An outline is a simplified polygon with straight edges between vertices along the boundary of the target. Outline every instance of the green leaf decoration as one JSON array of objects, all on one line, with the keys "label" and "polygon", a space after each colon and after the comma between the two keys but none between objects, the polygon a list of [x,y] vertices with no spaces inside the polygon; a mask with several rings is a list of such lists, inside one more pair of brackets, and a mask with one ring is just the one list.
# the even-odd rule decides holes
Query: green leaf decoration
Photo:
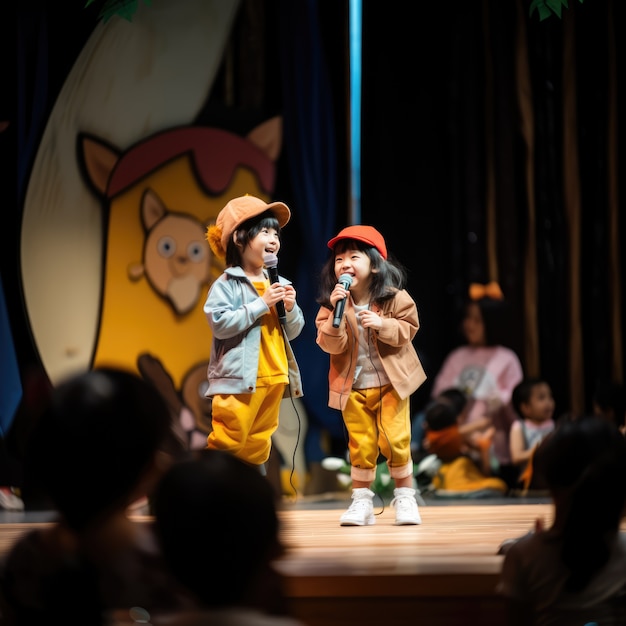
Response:
[{"label": "green leaf decoration", "polygon": [[[131,22],[133,16],[136,12],[138,8],[138,0],[104,0],[101,8],[98,14],[98,18],[102,19],[105,23],[112,17],[116,15]],[[85,7],[86,8],[95,3],[97,0],[87,0]],[[142,0],[147,6],[151,6],[151,0]]]},{"label": "green leaf decoration", "polygon": [[[539,16],[539,20],[542,21],[554,14],[560,19],[562,18],[562,7],[569,8],[568,4],[568,0],[532,0],[530,7],[529,14],[532,18],[533,13],[537,11]],[[582,4],[584,0],[578,0]]]}]

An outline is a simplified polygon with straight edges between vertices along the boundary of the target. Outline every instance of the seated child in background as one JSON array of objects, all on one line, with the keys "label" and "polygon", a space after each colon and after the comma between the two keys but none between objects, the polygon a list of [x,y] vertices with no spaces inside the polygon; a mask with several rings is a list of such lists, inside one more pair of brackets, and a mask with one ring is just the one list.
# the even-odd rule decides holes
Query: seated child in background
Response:
[{"label": "seated child in background", "polygon": [[512,395],[512,404],[519,418],[511,426],[510,439],[510,447],[511,461],[520,469],[519,484],[524,491],[531,489],[536,490],[544,490],[545,486],[537,475],[533,473],[533,458],[536,448],[555,427],[554,415],[555,405],[550,385],[543,378],[533,377],[527,377],[514,388]]},{"label": "seated child in background", "polygon": [[163,562],[151,524],[137,522],[128,516],[129,505],[152,494],[154,486],[166,469],[182,455],[173,427],[173,419],[165,400],[152,385],[132,373],[112,368],[100,368],[71,377],[53,389],[48,404],[35,425],[27,444],[27,474],[49,499],[58,516],[52,523],[33,528],[19,537],[3,558],[0,570],[0,620],[4,626],[57,623],[66,625],[97,626],[104,623],[108,612],[119,608],[140,607],[149,612],[158,608],[165,610],[186,606],[187,599],[181,595]]},{"label": "seated child in background", "polygon": [[[183,626],[234,625],[241,626],[301,626],[300,622],[290,616],[286,596],[282,587],[283,577],[274,565],[285,553],[279,536],[280,526],[274,490],[270,482],[253,467],[225,450],[203,449],[194,452],[194,456],[171,467],[157,487],[154,499],[155,527],[164,557],[180,588],[191,596],[196,608],[165,613],[154,612],[149,616],[152,625]],[[122,617],[110,626],[130,623]]]},{"label": "seated child in background", "polygon": [[462,455],[467,455],[477,460],[482,471],[487,475],[491,474],[491,466],[489,452],[494,431],[490,418],[484,417],[470,423],[465,420],[467,413],[467,395],[458,388],[449,388],[441,392],[434,401],[427,406],[425,413],[425,448],[432,454],[436,454],[442,462],[447,463],[454,460]]},{"label": "seated child in background", "polygon": [[505,482],[492,476],[492,464],[491,452],[494,430],[489,417],[476,419],[469,424],[466,420],[467,396],[458,388],[450,388],[442,391],[425,409],[425,449],[440,460],[442,464],[433,480],[433,486],[440,490],[457,491],[494,490],[499,493],[505,493],[507,489]]}]

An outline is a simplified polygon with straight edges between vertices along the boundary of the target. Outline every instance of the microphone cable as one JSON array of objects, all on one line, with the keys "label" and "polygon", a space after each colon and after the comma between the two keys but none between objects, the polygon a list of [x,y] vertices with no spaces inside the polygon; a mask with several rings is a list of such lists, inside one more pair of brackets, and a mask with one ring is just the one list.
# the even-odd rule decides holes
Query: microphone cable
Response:
[{"label": "microphone cable", "polygon": [[[289,397],[297,422],[297,429],[296,442],[292,452],[291,461],[291,467],[289,475],[289,485],[293,493],[292,498],[297,501],[298,491],[294,482],[294,478],[296,466],[296,454],[300,443],[302,428],[302,420],[295,403],[291,385],[291,381],[289,375],[289,359],[287,355],[287,385],[289,389]],[[279,314],[275,312],[279,322],[278,324],[286,353],[287,353],[287,345],[296,358],[287,336],[286,329],[281,322]],[[282,468],[280,468],[279,476],[280,488],[282,492]],[[306,476],[302,476],[302,482],[304,483]],[[280,409],[279,411],[279,422],[280,420]]]}]

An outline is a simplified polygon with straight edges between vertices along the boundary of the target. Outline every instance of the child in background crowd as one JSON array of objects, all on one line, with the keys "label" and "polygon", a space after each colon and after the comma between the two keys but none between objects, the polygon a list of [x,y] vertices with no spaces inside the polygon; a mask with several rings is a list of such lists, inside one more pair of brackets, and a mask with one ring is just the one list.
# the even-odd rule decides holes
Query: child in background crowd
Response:
[{"label": "child in background crowd", "polygon": [[[396,484],[392,505],[395,509],[396,525],[421,524],[414,485],[411,449],[410,396],[427,378],[412,342],[419,327],[418,311],[415,302],[404,288],[406,277],[405,269],[389,258],[384,237],[371,226],[355,225],[345,228],[327,244],[332,252],[322,271],[320,287],[320,308],[316,318],[317,344],[330,355],[329,390],[329,406],[340,410],[348,432],[352,485],[352,503],[339,522],[347,527],[374,524],[372,484],[376,476],[377,461],[380,453],[386,458],[390,476]],[[339,280],[347,275],[349,284]],[[345,306],[344,315],[336,315]]]},{"label": "child in background crowd", "polygon": [[468,456],[475,460],[483,472],[487,475],[491,475],[491,460],[490,451],[494,430],[490,419],[486,417],[467,423],[467,397],[461,389],[451,388],[442,391],[433,402],[428,405],[425,412],[425,448],[431,453],[436,455],[445,463],[451,462],[460,456]]},{"label": "child in background crowd", "polygon": [[[444,492],[480,495],[504,495],[508,486],[499,478],[492,476],[492,441],[494,430],[490,419],[486,417],[469,422],[466,421],[467,407],[467,396],[458,388],[449,388],[441,392],[433,402],[427,406],[425,413],[425,448],[441,462],[431,484],[440,495]],[[426,458],[418,467],[418,472],[426,462]]]},{"label": "child in background crowd", "polygon": [[511,463],[509,441],[510,426],[517,419],[511,404],[512,389],[522,380],[523,372],[519,358],[514,351],[505,345],[505,337],[511,333],[507,323],[505,298],[496,282],[486,285],[470,284],[469,299],[465,306],[461,327],[465,344],[456,348],[447,356],[434,381],[431,396],[436,397],[444,388],[457,387],[467,394],[469,401],[467,422],[481,420],[486,416],[491,418],[495,431],[493,439],[493,454],[498,463],[497,473],[511,488],[515,485],[518,471]]},{"label": "child in background crowd", "polygon": [[[154,502],[155,528],[164,558],[179,587],[191,597],[195,608],[164,613],[156,612],[149,616],[149,622],[155,626],[205,626],[212,624],[223,626],[301,626],[299,622],[289,616],[289,606],[282,586],[283,580],[275,565],[285,552],[279,536],[280,525],[271,484],[250,466],[226,451],[204,449],[193,452],[193,457],[172,467],[157,486]],[[121,626],[129,621],[122,616],[110,625]],[[250,525],[252,514],[254,521],[252,530]]]},{"label": "child in background crowd", "polygon": [[103,623],[109,611],[140,606],[145,610],[180,608],[186,604],[163,563],[151,524],[134,522],[128,515],[129,506],[141,498],[152,494],[155,485],[165,471],[185,453],[173,430],[173,419],[166,402],[154,387],[132,373],[110,368],[101,368],[69,378],[52,390],[49,404],[39,418],[28,441],[25,472],[49,498],[59,517],[50,524],[29,531],[17,539],[1,563],[0,610],[3,625],[57,624],[96,626]]},{"label": "child in background crowd", "polygon": [[[281,277],[271,282],[265,264],[269,255],[275,258],[281,246],[281,228],[290,220],[290,209],[281,202],[268,203],[252,195],[232,199],[220,212],[215,223],[207,228],[207,239],[215,255],[226,260],[226,269],[210,288],[203,308],[213,334],[206,397],[212,396],[212,430],[207,439],[207,448],[226,450],[265,473],[265,464],[270,456],[272,435],[278,427],[279,414],[282,397],[299,397],[303,395],[299,369],[289,342],[300,334],[304,325],[304,316],[296,301],[296,291],[290,282]],[[276,309],[283,304],[286,319],[282,323]]]},{"label": "child in background crowd", "polygon": [[576,625],[624,626],[626,620],[626,534],[619,531],[626,504],[626,440],[614,424],[590,416],[574,420],[559,420],[556,429],[548,436],[537,450],[534,461],[536,471],[542,475],[549,489],[554,505],[554,521],[547,530],[538,519],[535,531],[515,540],[508,540],[499,553],[505,554],[498,590],[506,599],[510,626]]},{"label": "child in background crowd", "polygon": [[543,379],[535,377],[527,377],[514,388],[512,396],[512,403],[519,418],[512,425],[510,435],[510,451],[513,464],[519,468],[519,483],[524,491],[531,489],[544,489],[541,479],[533,473],[533,457],[538,445],[555,429],[555,422],[553,418],[555,405],[550,385]]}]

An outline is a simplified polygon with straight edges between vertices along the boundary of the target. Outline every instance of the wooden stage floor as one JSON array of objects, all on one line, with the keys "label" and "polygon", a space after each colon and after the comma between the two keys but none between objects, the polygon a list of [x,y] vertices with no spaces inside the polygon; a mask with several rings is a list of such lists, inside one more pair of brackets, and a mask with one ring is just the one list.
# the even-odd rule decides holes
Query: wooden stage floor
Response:
[{"label": "wooden stage floor", "polygon": [[419,624],[454,626],[505,624],[503,606],[495,590],[503,557],[496,554],[504,540],[525,534],[539,517],[551,523],[553,507],[549,504],[464,504],[420,507],[422,524],[418,526],[394,526],[394,510],[386,508],[377,516],[375,525],[364,527],[341,527],[338,522],[342,510],[286,510],[282,512],[283,539],[288,549],[287,557],[278,565],[286,578],[286,585],[296,614],[311,625],[380,624],[390,625]]},{"label": "wooden stage floor", "polygon": [[[496,554],[503,540],[522,535],[532,528],[538,516],[549,523],[553,517],[550,503],[517,503],[513,498],[513,503],[489,504],[485,502],[437,505],[428,503],[420,508],[423,523],[418,526],[394,526],[394,511],[388,507],[377,506],[376,525],[363,527],[340,527],[339,518],[349,501],[312,505],[287,502],[281,506],[282,538],[287,550],[286,555],[277,565],[283,575],[294,614],[310,626],[385,625],[424,624],[430,626],[499,626],[505,623],[502,603],[494,591],[503,557]],[[27,514],[4,512],[0,518],[0,555],[23,532],[47,521],[25,521],[33,518]],[[136,517],[138,523],[149,518]],[[251,533],[255,525],[251,517]]]}]

